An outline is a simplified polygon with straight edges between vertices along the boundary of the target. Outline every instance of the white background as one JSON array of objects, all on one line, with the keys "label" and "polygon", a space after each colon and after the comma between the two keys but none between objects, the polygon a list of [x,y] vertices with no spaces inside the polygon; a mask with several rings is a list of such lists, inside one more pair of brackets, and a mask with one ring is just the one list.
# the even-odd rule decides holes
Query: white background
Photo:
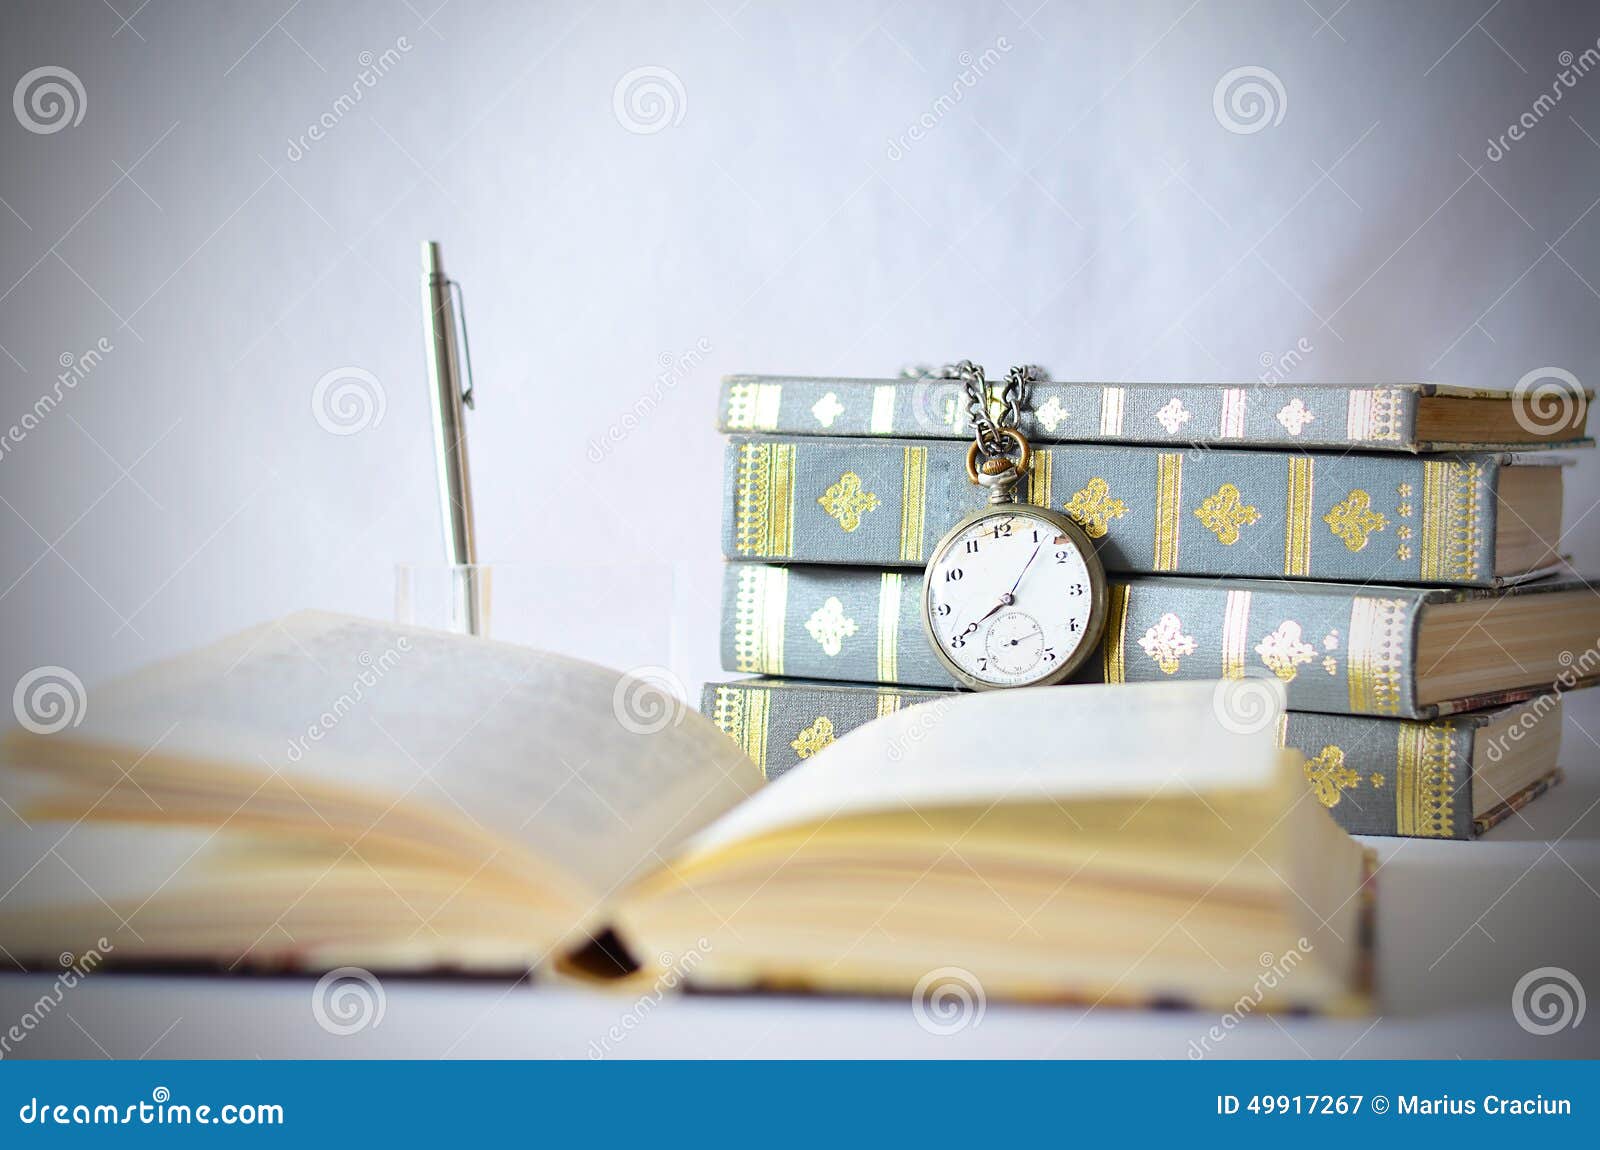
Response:
[{"label": "white background", "polygon": [[[1247,379],[1305,340],[1293,381],[1429,380],[1497,387],[1556,366],[1593,385],[1600,307],[1600,73],[1584,77],[1495,163],[1485,151],[1600,33],[1600,11],[1585,3],[1306,1],[1298,3],[736,3],[202,3],[81,0],[8,6],[0,22],[0,75],[6,91],[40,65],[69,68],[82,83],[81,121],[44,135],[0,114],[0,426],[52,391],[61,360],[108,340],[105,360],[0,462],[0,684],[44,663],[66,666],[88,681],[305,605],[388,616],[394,563],[439,553],[417,281],[417,242],[437,238],[465,291],[481,402],[469,425],[482,557],[500,564],[501,634],[622,664],[668,663],[691,688],[716,675],[721,454],[713,426],[716,379],[727,371],[891,375],[909,361],[1039,362],[1060,379]],[[312,408],[318,379],[356,367],[378,380],[383,416],[355,435],[330,434]],[[1259,131],[1232,132],[1213,106],[1219,80],[1238,67],[1270,71],[1278,85]],[[1565,546],[1581,570],[1600,567],[1594,460],[1569,472]],[[666,105],[617,109],[619,80],[648,67]],[[373,55],[395,60],[349,112],[335,111]],[[1569,728],[1569,762],[1591,772],[1594,740]],[[643,400],[648,413],[617,443],[606,438]],[[326,114],[324,139],[292,145]]]}]

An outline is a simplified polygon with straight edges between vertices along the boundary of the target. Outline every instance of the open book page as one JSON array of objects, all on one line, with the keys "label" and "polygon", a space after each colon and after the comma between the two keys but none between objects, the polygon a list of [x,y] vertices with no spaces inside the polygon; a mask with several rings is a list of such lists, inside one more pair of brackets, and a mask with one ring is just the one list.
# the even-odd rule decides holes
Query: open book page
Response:
[{"label": "open book page", "polygon": [[1274,730],[1285,699],[1278,682],[1249,679],[1227,683],[1193,682],[1031,688],[955,696],[894,713],[855,730],[718,821],[690,843],[689,852],[711,851],[782,827],[823,821],[838,815],[944,806],[1154,795],[1168,788],[1177,794],[1270,787],[1280,765]]},{"label": "open book page", "polygon": [[[97,767],[113,782],[123,769],[151,790],[223,782],[212,809],[226,817],[259,785],[287,783],[303,803],[307,833],[377,833],[421,810],[483,836],[485,862],[503,845],[555,863],[594,902],[637,875],[760,785],[759,772],[717,728],[642,679],[513,645],[313,612],[299,613],[90,691],[83,724],[52,735],[14,735],[6,749],[9,759]],[[357,808],[336,799],[353,793],[363,800]]]}]

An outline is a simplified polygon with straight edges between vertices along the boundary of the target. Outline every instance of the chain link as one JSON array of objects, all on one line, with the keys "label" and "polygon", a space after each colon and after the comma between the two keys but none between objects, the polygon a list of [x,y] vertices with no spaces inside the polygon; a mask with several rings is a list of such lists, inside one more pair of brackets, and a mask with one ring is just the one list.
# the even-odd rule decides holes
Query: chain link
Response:
[{"label": "chain link", "polygon": [[966,396],[968,417],[981,453],[987,460],[1003,454],[1006,439],[1001,433],[1005,428],[1015,429],[1019,426],[1022,408],[1027,405],[1030,386],[1046,378],[1045,373],[1035,365],[1013,366],[999,395],[1001,410],[997,418],[990,416],[988,386],[983,368],[967,360],[940,368],[940,377],[962,382]]}]

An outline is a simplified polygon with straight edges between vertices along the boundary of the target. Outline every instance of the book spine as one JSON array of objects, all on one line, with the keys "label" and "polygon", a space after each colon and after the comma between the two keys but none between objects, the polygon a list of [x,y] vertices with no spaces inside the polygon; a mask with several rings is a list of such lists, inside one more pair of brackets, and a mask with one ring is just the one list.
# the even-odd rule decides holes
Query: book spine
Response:
[{"label": "book spine", "polygon": [[[1239,445],[1334,449],[1354,447],[1401,452],[1415,450],[1416,390],[1396,387],[1320,387],[1299,390],[1266,380],[1261,386],[1041,383],[1031,386],[1029,410],[1023,413],[1020,429],[1034,443],[1066,442]],[[961,383],[946,379],[868,380],[733,376],[723,379],[719,408],[719,428],[726,432],[767,432],[811,436],[887,436],[964,439],[971,435]],[[998,410],[1001,381],[990,384],[990,405]]]},{"label": "book spine", "polygon": [[[1026,502],[1067,513],[1088,532],[1107,571],[1396,583],[1492,585],[1499,457],[1492,455],[1421,457],[1079,446],[1033,450],[1025,492]],[[735,437],[727,445],[722,548],[729,559],[920,567],[945,531],[985,502],[985,493],[966,479],[964,443],[953,442]]]},{"label": "book spine", "polygon": [[[1272,676],[1285,683],[1290,708],[1299,710],[1431,719],[1416,706],[1413,679],[1414,623],[1426,592],[1375,594],[1324,584],[1221,582],[1149,577],[1110,581],[1108,626],[1098,656],[1089,660],[1077,681],[1125,682]],[[723,667],[731,672],[945,689],[955,685],[927,642],[921,616],[922,573],[878,569],[730,564],[725,570],[722,635]]]},{"label": "book spine", "polygon": [[[1474,825],[1470,779],[1476,723],[1454,720],[1426,722],[1289,712],[1278,722],[1278,743],[1304,755],[1303,774],[1313,797],[1351,834],[1464,839],[1482,831]],[[811,686],[753,680],[706,685],[701,709],[744,748],[769,779],[775,779],[870,720],[909,707],[932,704],[926,731],[935,729],[938,703],[959,697],[955,692]]]}]

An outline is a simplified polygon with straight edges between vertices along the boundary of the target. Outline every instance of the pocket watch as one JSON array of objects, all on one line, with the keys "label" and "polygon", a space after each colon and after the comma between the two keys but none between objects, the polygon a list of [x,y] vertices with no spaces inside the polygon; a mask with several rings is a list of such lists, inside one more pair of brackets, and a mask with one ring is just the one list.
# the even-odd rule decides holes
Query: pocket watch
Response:
[{"label": "pocket watch", "polygon": [[1002,408],[991,416],[983,370],[965,360],[949,372],[964,383],[975,438],[966,455],[968,480],[989,491],[989,505],[964,517],[936,544],[925,571],[921,612],[927,636],[942,664],[962,683],[979,690],[1059,683],[1077,670],[1096,649],[1104,629],[1107,612],[1106,578],[1094,547],[1078,524],[1061,512],[1015,502],[1015,488],[1028,466],[1031,447],[1016,425],[1036,368],[1013,368],[999,397]]}]

